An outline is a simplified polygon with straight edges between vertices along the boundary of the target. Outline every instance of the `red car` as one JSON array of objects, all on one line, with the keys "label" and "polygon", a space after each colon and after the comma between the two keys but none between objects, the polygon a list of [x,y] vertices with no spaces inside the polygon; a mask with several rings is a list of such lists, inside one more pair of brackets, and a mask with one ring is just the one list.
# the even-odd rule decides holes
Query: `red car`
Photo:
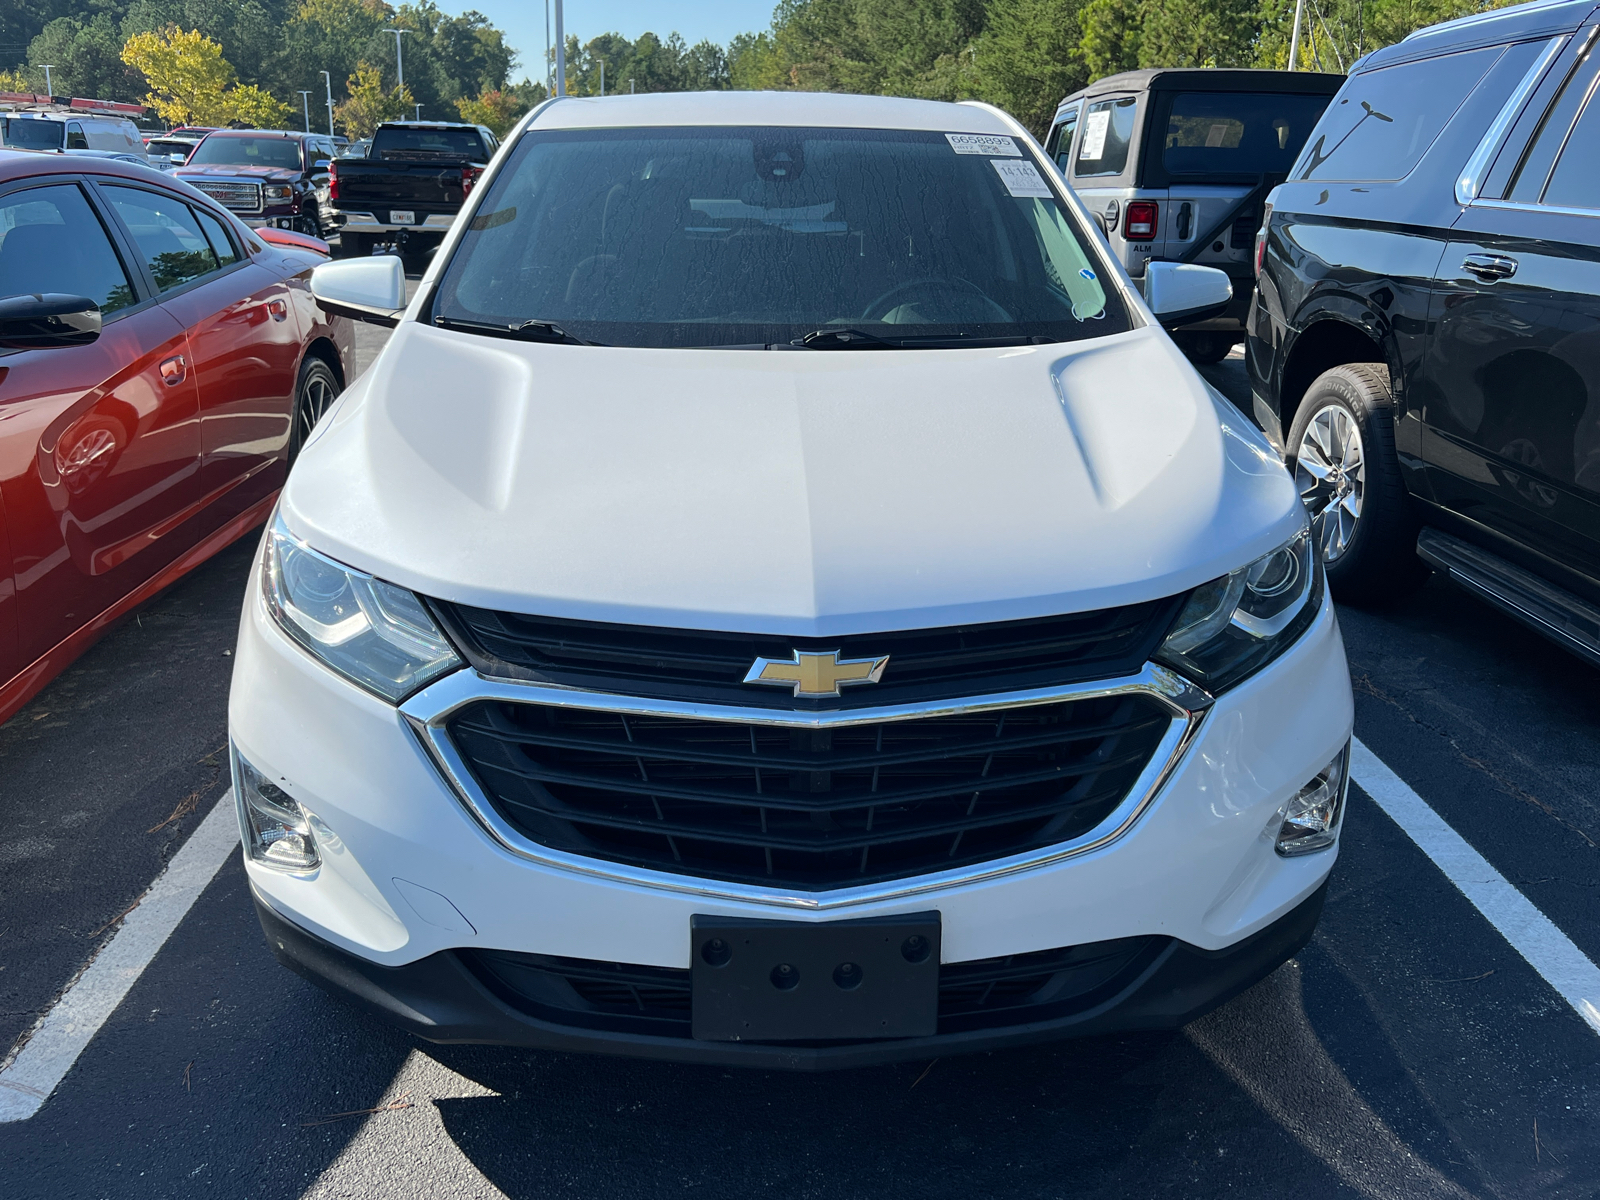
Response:
[{"label": "red car", "polygon": [[145,168],[111,161],[0,151],[0,721],[7,719],[117,618],[266,519],[304,437],[344,386],[352,359],[352,325],[322,312],[307,287],[311,269],[326,258],[326,244],[290,232],[248,229],[224,208],[191,187]]}]

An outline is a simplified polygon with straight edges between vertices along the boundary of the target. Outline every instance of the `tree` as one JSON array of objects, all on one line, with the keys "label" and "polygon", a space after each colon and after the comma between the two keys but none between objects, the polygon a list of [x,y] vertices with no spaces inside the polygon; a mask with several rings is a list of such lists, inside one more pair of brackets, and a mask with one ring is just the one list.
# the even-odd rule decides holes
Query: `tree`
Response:
[{"label": "tree", "polygon": [[[455,102],[461,120],[486,126],[499,137],[503,138],[533,105],[513,91],[496,89],[483,92],[478,98],[462,98]],[[542,93],[544,89],[539,85],[533,85]]]},{"label": "tree", "polygon": [[33,85],[20,70],[0,70],[0,91],[7,92],[33,94]]},{"label": "tree", "polygon": [[1259,30],[1257,0],[1161,0],[1144,9],[1144,20],[1139,36],[1140,66],[1193,67],[1250,66],[1255,62],[1254,42]]},{"label": "tree", "polygon": [[290,120],[291,109],[254,85],[235,87],[236,71],[223,56],[221,45],[197,31],[185,31],[173,26],[162,31],[134,34],[121,51],[123,61],[143,74],[151,87],[145,100],[161,117],[175,124],[224,125],[238,123],[256,127],[281,127]]},{"label": "tree", "polygon": [[[107,13],[96,13],[87,22],[65,16],[50,22],[28,47],[28,59],[31,64],[52,64],[51,83],[56,93],[116,101],[138,101],[144,92],[143,80],[121,60],[121,52],[124,41],[113,18]],[[44,89],[44,71],[35,69],[39,91]]]},{"label": "tree", "polygon": [[381,122],[403,119],[412,113],[415,102],[409,88],[385,90],[380,69],[362,61],[346,83],[349,98],[335,108],[335,118],[352,139],[369,138]]},{"label": "tree", "polygon": [[976,45],[976,95],[1009,111],[1038,136],[1043,137],[1061,99],[1090,80],[1080,50],[1083,33],[1079,22],[1082,0],[1013,0],[991,11],[988,26]]},{"label": "tree", "polygon": [[1080,18],[1083,33],[1079,49],[1088,77],[1093,80],[1140,66],[1140,41],[1147,0],[1093,0],[1083,11]]}]

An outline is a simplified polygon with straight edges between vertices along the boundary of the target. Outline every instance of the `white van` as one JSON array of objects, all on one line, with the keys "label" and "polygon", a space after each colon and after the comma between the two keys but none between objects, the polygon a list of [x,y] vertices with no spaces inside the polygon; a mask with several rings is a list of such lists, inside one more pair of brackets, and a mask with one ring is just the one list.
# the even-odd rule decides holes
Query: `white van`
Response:
[{"label": "white van", "polygon": [[0,142],[10,148],[68,152],[85,151],[133,155],[142,161],[147,161],[146,150],[138,128],[126,117],[65,111],[19,112],[0,116]]}]

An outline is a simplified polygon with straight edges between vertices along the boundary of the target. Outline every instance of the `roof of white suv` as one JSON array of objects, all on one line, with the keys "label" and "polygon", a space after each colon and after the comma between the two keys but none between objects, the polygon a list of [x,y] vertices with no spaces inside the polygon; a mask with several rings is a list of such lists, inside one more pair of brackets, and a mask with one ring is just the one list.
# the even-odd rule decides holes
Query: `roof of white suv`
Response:
[{"label": "roof of white suv", "polygon": [[735,92],[721,91],[561,98],[538,109],[529,128],[590,128],[647,126],[786,126],[924,130],[941,132],[1018,134],[1020,127],[988,105],[811,92]]}]

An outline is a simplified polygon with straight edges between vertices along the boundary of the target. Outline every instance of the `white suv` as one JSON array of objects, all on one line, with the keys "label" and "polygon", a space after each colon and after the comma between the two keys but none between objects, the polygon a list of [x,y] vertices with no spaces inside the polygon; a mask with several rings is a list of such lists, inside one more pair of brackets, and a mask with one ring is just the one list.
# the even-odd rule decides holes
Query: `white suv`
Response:
[{"label": "white suv", "polygon": [[301,451],[246,593],[231,705],[234,778],[249,876],[268,941],[285,964],[374,1005],[420,1036],[797,1069],[845,1066],[1117,1029],[1181,1025],[1274,969],[1310,937],[1335,856],[1353,708],[1342,643],[1293,484],[1264,439],[1195,374],[1156,322],[1227,303],[1227,280],[1209,267],[1154,266],[1144,302],[1024,128],[990,107],[828,95],[723,93],[554,100],[531,113],[491,166],[407,308],[397,259],[353,260],[319,267],[311,285],[326,308],[395,326],[392,339]]}]

